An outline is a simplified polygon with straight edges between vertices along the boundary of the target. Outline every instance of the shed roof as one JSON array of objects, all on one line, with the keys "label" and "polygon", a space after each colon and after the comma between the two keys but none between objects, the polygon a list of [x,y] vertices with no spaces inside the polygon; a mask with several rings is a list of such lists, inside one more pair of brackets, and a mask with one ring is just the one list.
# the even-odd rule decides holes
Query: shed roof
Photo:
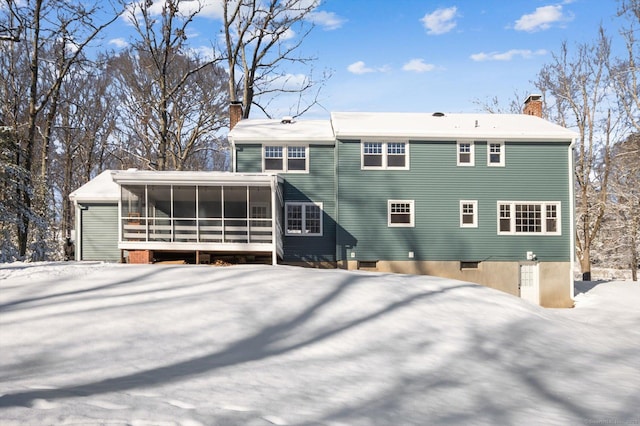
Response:
[{"label": "shed roof", "polygon": [[106,170],[71,193],[69,197],[72,201],[83,202],[95,202],[118,201],[120,197],[120,187],[113,179],[114,170]]},{"label": "shed roof", "polygon": [[538,117],[522,114],[460,114],[349,112],[333,112],[331,118],[336,139],[385,137],[392,138],[403,138],[427,140],[454,140],[464,138],[480,140],[485,139],[501,139],[513,141],[570,141],[579,136],[577,133]]}]

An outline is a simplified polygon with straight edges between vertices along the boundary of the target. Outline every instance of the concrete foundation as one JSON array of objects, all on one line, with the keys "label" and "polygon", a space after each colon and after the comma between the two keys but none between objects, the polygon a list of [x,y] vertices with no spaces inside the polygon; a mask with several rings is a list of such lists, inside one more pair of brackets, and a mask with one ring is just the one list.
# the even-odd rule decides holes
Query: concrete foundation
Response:
[{"label": "concrete foundation", "polygon": [[[351,270],[357,269],[384,272],[437,276],[475,283],[499,290],[520,297],[520,290],[519,286],[520,274],[519,262],[495,262],[487,261],[469,265],[456,261],[380,261],[375,262],[375,267],[369,262],[361,264],[357,261],[344,261],[338,262],[338,267]],[[570,270],[572,265],[568,262],[539,262],[539,274],[540,306],[554,308],[566,308],[573,307],[571,278]]]}]

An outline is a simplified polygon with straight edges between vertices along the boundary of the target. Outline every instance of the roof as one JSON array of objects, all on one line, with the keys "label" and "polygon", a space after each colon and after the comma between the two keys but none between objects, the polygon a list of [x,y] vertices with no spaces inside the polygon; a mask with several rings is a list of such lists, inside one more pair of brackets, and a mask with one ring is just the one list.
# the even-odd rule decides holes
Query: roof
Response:
[{"label": "roof", "polygon": [[217,171],[155,171],[131,169],[130,170],[113,172],[113,180],[119,185],[126,184],[130,185],[141,184],[158,184],[167,185],[171,184],[208,185],[269,185],[273,183],[282,181],[282,178],[273,173],[237,173]]},{"label": "roof", "polygon": [[84,202],[88,202],[92,201],[97,202],[118,201],[120,197],[120,186],[113,181],[113,170],[106,170],[71,193],[68,197],[73,201]]},{"label": "roof", "polygon": [[522,114],[458,114],[404,113],[354,112],[335,112],[330,115],[336,139],[361,138],[396,138],[430,140],[452,140],[468,138],[477,140],[486,139],[500,139],[512,141],[571,141],[578,137],[577,133],[538,117]]},{"label": "roof", "polygon": [[233,143],[237,142],[248,143],[261,143],[266,140],[279,142],[300,143],[307,143],[312,142],[320,144],[335,144],[335,137],[330,120],[303,120],[299,121],[295,120],[290,121],[286,120],[264,119],[248,119],[239,121],[229,133],[229,140]]}]

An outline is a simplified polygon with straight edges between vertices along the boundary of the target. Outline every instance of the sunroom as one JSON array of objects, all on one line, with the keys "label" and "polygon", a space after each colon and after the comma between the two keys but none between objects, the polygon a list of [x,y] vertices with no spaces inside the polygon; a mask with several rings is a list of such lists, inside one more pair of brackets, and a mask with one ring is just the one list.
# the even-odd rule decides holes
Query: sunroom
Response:
[{"label": "sunroom", "polygon": [[118,248],[127,252],[131,263],[150,262],[155,255],[172,252],[195,254],[196,263],[207,263],[212,256],[224,254],[270,256],[272,264],[276,264],[278,257],[282,257],[282,200],[281,180],[278,176],[270,174],[244,174],[220,172],[148,171],[129,170],[114,173],[113,180],[120,186]]}]

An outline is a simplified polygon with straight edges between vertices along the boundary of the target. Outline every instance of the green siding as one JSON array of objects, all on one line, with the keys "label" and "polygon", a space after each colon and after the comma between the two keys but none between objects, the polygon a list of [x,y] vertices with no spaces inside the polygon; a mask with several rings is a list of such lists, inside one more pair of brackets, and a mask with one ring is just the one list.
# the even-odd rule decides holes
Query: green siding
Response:
[{"label": "green siding", "polygon": [[262,145],[256,144],[238,145],[235,150],[236,156],[236,171],[243,173],[258,173],[262,172]]},{"label": "green siding", "polygon": [[[378,260],[409,260],[408,251],[414,251],[414,260],[485,260],[500,261],[524,259],[526,251],[534,251],[541,261],[569,261],[569,222],[570,216],[568,172],[568,144],[552,143],[506,143],[506,167],[487,167],[487,143],[475,143],[475,167],[457,167],[456,162],[456,142],[429,143],[412,141],[410,145],[410,170],[360,170],[360,141],[340,141],[338,148],[339,155],[338,172],[339,222],[341,226],[337,238],[338,259]],[[531,236],[497,235],[497,200],[506,201],[561,201],[561,236]],[[387,223],[387,203],[389,199],[415,199],[415,228],[388,228]],[[459,228],[459,200],[478,200],[478,228]],[[356,258],[348,257],[349,248],[355,245]]]},{"label": "green siding", "polygon": [[[323,261],[331,262],[336,260],[335,251],[336,246],[335,241],[336,232],[335,213],[336,209],[335,200],[334,145],[309,145],[309,173],[281,173],[280,176],[284,179],[283,196],[285,203],[289,201],[301,201],[322,203],[323,209],[323,235],[311,237],[299,236],[283,237],[284,255],[284,261],[308,261],[312,262]],[[236,149],[236,172],[262,172],[262,145],[238,145]]]},{"label": "green siding", "polygon": [[118,204],[85,204],[81,206],[81,247],[80,260],[120,261],[120,251],[118,248]]}]

